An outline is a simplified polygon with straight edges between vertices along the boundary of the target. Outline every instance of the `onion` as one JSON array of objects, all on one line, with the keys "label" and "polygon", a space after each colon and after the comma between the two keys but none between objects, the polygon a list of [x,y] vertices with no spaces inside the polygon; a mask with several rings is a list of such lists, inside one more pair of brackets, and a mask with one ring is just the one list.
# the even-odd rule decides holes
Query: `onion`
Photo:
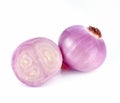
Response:
[{"label": "onion", "polygon": [[62,56],[59,47],[52,41],[46,38],[40,37],[36,38],[34,38],[26,41],[24,42],[20,45],[18,47],[15,51],[12,58],[12,64],[13,70],[18,79],[25,84],[29,86],[39,86],[44,83],[55,75],[60,71],[62,63]]},{"label": "onion", "polygon": [[76,25],[69,27],[63,31],[59,39],[59,46],[61,50],[63,57],[63,66],[67,65],[67,67],[71,69],[76,70],[83,72],[86,72],[91,71],[99,67],[104,61],[106,57],[106,47],[104,42],[102,38],[102,36],[100,30],[96,28],[91,26],[87,27],[85,27],[81,25]]}]

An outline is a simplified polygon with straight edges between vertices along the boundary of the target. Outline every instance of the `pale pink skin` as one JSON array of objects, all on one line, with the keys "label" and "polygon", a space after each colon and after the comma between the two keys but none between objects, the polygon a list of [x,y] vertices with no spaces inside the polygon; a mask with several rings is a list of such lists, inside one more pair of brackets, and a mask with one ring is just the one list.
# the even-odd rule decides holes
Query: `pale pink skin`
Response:
[{"label": "pale pink skin", "polygon": [[59,46],[61,50],[63,57],[63,61],[66,66],[68,66],[69,69],[77,70],[83,72],[88,72],[96,69],[101,66],[104,61],[106,57],[106,46],[104,40],[101,38],[99,38],[91,32],[85,27],[80,25],[74,25],[64,30],[61,35],[59,39]]},{"label": "pale pink skin", "polygon": [[62,56],[60,51],[58,47],[55,43],[50,40],[45,38],[40,37],[38,38],[31,39],[29,40],[24,42],[19,46],[18,47],[15,51],[12,58],[12,64],[13,70],[16,75],[18,79],[27,85],[32,86],[39,86],[44,83],[55,75],[60,71],[62,63]]}]

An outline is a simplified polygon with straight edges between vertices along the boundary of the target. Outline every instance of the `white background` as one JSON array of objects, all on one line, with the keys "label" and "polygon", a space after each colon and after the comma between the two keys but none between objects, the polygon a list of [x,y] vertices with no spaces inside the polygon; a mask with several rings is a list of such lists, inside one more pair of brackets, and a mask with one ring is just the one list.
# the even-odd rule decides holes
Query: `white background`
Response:
[{"label": "white background", "polygon": [[[119,47],[120,41],[120,5],[119,0],[0,0],[0,103],[120,103],[120,45]],[[57,43],[60,35],[63,30],[68,27],[76,24],[87,26],[91,25],[98,27],[101,31],[105,42],[107,47],[107,57],[104,63],[101,67],[94,71],[89,73],[81,73],[73,72],[75,73],[66,72],[62,72],[42,86],[37,88],[32,88],[25,85],[20,82],[15,76],[12,70],[11,63],[11,57],[14,51],[19,44],[28,39],[36,37],[42,37],[40,36],[46,37],[52,40]]]}]

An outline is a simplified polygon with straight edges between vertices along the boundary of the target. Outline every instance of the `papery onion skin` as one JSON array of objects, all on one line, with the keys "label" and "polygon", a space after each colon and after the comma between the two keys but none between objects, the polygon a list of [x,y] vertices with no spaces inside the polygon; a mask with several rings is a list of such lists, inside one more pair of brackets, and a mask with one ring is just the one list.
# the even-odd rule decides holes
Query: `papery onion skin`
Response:
[{"label": "papery onion skin", "polygon": [[46,38],[40,37],[36,38],[34,38],[26,41],[22,43],[18,46],[13,54],[12,59],[12,67],[15,74],[20,81],[29,86],[36,87],[37,87],[43,84],[54,76],[60,71],[62,63],[62,56],[59,47],[52,41]]},{"label": "papery onion skin", "polygon": [[63,64],[64,64],[70,69],[77,70],[83,72],[88,72],[93,70],[99,67],[104,61],[106,57],[106,46],[104,40],[102,38],[101,32],[96,28],[91,26],[87,27],[85,27],[81,25],[75,25],[70,27],[69,27],[63,31],[59,39],[59,43],[58,43],[62,53],[63,59]]}]

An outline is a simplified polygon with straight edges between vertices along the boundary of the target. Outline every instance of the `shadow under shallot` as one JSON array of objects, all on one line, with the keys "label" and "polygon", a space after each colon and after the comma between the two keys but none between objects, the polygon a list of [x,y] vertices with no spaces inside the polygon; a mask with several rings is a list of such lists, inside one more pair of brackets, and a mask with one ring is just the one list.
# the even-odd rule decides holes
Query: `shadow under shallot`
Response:
[{"label": "shadow under shallot", "polygon": [[86,72],[75,70],[69,67],[65,64],[63,62],[61,69],[61,75],[65,76],[72,75],[83,75],[93,72],[91,71]]},{"label": "shadow under shallot", "polygon": [[61,75],[65,76],[72,75],[81,75],[85,73],[83,72],[82,72],[72,69],[68,67],[64,64],[63,63],[61,70]]},{"label": "shadow under shallot", "polygon": [[71,69],[67,70],[62,69],[61,72],[62,75],[67,75],[65,76],[72,75],[78,75],[87,74],[85,72],[81,72],[76,70]]}]

